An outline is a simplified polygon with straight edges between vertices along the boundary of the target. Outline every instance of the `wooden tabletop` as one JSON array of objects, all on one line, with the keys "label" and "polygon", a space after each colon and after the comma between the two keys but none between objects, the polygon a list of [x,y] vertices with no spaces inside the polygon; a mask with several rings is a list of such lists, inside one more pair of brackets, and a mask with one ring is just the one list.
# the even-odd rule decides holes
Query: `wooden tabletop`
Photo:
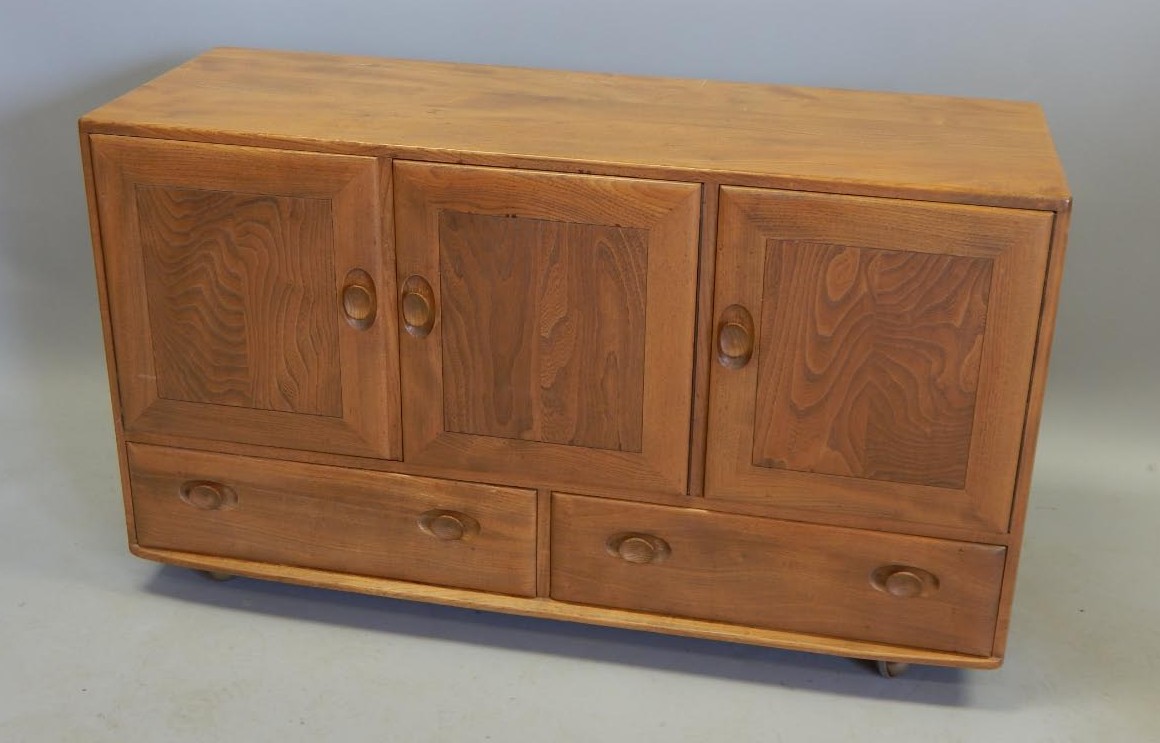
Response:
[{"label": "wooden tabletop", "polygon": [[200,56],[85,116],[80,123],[85,131],[380,155],[416,154],[498,165],[554,164],[558,169],[590,170],[612,174],[643,168],[660,177],[891,196],[1044,209],[1064,208],[1070,193],[1040,107],[1032,103],[558,71],[362,57],[220,48]]}]

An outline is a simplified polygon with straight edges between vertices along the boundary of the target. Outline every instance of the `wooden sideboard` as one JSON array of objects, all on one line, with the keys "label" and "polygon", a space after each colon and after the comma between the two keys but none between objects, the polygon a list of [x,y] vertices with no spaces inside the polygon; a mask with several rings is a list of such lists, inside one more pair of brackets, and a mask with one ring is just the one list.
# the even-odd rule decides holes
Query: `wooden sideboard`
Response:
[{"label": "wooden sideboard", "polygon": [[1024,103],[216,48],[83,117],[80,132],[131,551],[142,557],[205,570],[490,610],[873,659],[889,674],[912,662],[991,669],[1003,661],[1071,203],[1040,108]]}]

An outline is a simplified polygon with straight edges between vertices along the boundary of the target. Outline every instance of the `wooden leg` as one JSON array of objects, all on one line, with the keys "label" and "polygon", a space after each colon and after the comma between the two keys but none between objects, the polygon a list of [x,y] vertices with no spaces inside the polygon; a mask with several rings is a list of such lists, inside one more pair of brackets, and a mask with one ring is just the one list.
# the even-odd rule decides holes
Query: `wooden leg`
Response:
[{"label": "wooden leg", "polygon": [[908,670],[910,664],[901,662],[885,661],[877,661],[876,664],[878,673],[882,676],[888,678],[895,678],[904,675]]},{"label": "wooden leg", "polygon": [[232,579],[236,576],[230,573],[218,571],[206,570],[198,570],[202,575],[211,580],[218,581],[227,581]]}]

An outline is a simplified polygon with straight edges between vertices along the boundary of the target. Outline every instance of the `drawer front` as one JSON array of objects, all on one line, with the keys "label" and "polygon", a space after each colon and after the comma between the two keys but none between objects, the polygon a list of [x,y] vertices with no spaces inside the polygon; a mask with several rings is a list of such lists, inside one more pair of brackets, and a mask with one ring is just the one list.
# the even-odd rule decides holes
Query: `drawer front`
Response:
[{"label": "drawer front", "polygon": [[137,543],[145,546],[526,596],[535,595],[536,493],[532,491],[357,470],[130,444],[128,450]]},{"label": "drawer front", "polygon": [[552,495],[551,595],[558,600],[742,624],[746,625],[987,656],[991,653],[1006,548],[649,505],[606,501],[574,495]]}]

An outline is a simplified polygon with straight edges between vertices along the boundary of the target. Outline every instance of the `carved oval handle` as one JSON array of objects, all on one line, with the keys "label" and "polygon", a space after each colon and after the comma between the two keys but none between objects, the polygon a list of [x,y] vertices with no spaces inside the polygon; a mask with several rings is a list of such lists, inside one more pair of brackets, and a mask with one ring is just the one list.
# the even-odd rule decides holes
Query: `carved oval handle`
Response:
[{"label": "carved oval handle", "polygon": [[361,269],[352,269],[345,278],[341,294],[342,308],[348,324],[360,330],[365,330],[373,324],[377,314],[377,300],[373,280],[367,272]]},{"label": "carved oval handle", "polygon": [[197,480],[184,482],[179,491],[180,498],[186,503],[201,510],[225,510],[237,506],[237,497],[235,492],[229,487],[215,481]]},{"label": "carved oval handle", "polygon": [[419,525],[422,530],[441,540],[448,541],[456,541],[465,539],[475,535],[479,532],[479,523],[472,517],[460,512],[444,510],[433,510],[423,513],[419,518]]},{"label": "carved oval handle", "polygon": [[726,368],[738,369],[745,366],[751,358],[754,350],[754,327],[751,315],[745,308],[739,305],[731,305],[722,313],[717,332],[717,359]]},{"label": "carved oval handle", "polygon": [[434,294],[430,285],[423,277],[416,275],[411,275],[404,281],[401,296],[401,309],[404,327],[408,333],[415,337],[420,338],[426,337],[431,331],[435,322],[436,315]]},{"label": "carved oval handle", "polygon": [[923,569],[904,565],[887,565],[877,568],[871,575],[871,583],[875,588],[898,598],[912,598],[933,593],[939,589],[939,580],[935,575]]},{"label": "carved oval handle", "polygon": [[668,543],[663,539],[654,535],[635,533],[614,535],[607,542],[607,549],[613,555],[627,562],[634,564],[645,564],[658,563],[666,559],[671,553],[671,549]]}]

